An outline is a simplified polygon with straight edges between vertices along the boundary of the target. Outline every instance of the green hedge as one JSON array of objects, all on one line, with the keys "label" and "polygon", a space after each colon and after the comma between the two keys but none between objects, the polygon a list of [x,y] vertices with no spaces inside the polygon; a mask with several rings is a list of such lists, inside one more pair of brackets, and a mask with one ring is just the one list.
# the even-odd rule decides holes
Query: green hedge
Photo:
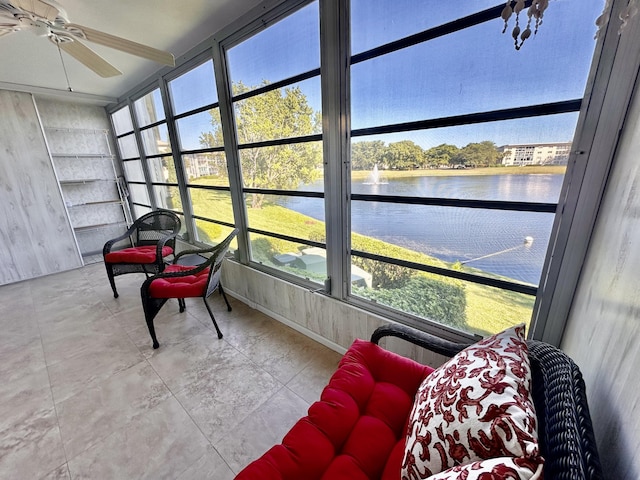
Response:
[{"label": "green hedge", "polygon": [[457,328],[466,328],[466,298],[465,291],[463,286],[437,280],[422,275],[418,275],[409,279],[402,288],[382,289],[369,289],[353,286],[352,291],[355,295],[372,300],[384,305],[388,306]]}]

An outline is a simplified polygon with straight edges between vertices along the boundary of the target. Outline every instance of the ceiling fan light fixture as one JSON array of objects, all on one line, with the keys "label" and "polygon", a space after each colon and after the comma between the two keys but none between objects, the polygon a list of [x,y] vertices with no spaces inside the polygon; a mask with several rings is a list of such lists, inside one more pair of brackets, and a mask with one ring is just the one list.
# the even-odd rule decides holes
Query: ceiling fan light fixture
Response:
[{"label": "ceiling fan light fixture", "polygon": [[38,18],[43,18],[52,23],[58,16],[60,12],[65,13],[61,6],[54,1],[50,0],[11,0],[11,3],[16,7],[31,13]]},{"label": "ceiling fan light fixture", "polygon": [[69,23],[65,10],[54,0],[0,0],[0,37],[22,30],[28,30],[38,36],[49,38],[59,49],[64,51],[102,77],[106,78],[123,74],[119,70],[81,42],[85,40],[169,66],[175,66],[174,56],[170,53],[84,26]]}]

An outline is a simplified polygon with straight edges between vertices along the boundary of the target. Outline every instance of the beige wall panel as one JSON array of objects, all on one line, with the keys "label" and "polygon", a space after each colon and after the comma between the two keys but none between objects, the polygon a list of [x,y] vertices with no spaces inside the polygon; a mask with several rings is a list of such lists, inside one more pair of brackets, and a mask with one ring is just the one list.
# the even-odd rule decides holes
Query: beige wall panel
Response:
[{"label": "beige wall panel", "polygon": [[64,205],[53,170],[31,94],[0,90],[0,202],[3,211],[0,215],[0,285],[79,267],[81,262],[71,228],[67,218]]},{"label": "beige wall panel", "polygon": [[[225,261],[223,269],[223,277],[222,281],[225,291],[266,314],[306,334],[343,354],[356,338],[369,339],[376,328],[393,322],[389,320],[326,296],[292,284],[232,261]],[[381,340],[381,345],[390,350],[428,365],[437,366],[446,361],[445,357],[427,352],[404,341],[389,338]]]},{"label": "beige wall panel", "polygon": [[640,92],[637,91],[623,131],[622,137],[600,210],[597,222],[561,346],[580,366],[586,381],[588,397],[603,466],[608,478],[620,480],[637,480],[640,476],[640,458],[637,454],[640,450],[640,158]]}]

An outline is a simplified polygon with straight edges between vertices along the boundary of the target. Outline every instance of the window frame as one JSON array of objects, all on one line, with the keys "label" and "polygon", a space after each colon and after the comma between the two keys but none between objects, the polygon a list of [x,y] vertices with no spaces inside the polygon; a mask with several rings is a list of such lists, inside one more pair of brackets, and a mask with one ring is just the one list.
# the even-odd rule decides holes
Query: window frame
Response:
[{"label": "window frame", "polygon": [[[522,208],[556,208],[553,228],[534,307],[530,336],[556,345],[560,342],[577,282],[616,146],[617,134],[614,130],[623,122],[634,81],[613,76],[613,66],[619,51],[617,25],[609,24],[597,43],[584,98],[553,103],[353,130],[350,129],[349,92],[349,66],[386,53],[442,35],[442,25],[351,56],[349,52],[349,0],[328,1],[320,0],[320,42],[323,131],[318,140],[323,141],[325,218],[333,218],[333,222],[326,222],[327,276],[324,293],[336,299],[404,323],[415,323],[415,317],[368,302],[361,302],[349,295],[348,259],[351,253],[362,254],[350,248],[350,201],[367,199],[350,192],[350,139],[375,133],[389,133],[465,123],[482,122],[571,111],[579,113],[574,142],[559,202],[544,206],[531,202]],[[284,0],[279,2],[266,2],[231,24],[192,50],[197,52],[174,69],[166,68],[139,89],[125,95],[119,103],[106,109],[110,114],[125,106],[129,109],[148,191],[151,187],[144,153],[132,101],[159,87],[162,95],[176,169],[181,165],[178,181],[184,206],[191,206],[188,188],[200,188],[185,181],[181,154],[225,151],[230,187],[217,187],[231,193],[235,225],[239,227],[237,261],[299,285],[312,287],[300,279],[249,261],[248,225],[239,165],[239,150],[250,147],[236,145],[233,122],[233,100],[226,62],[225,50],[307,4],[311,0]],[[213,58],[214,74],[222,123],[224,146],[213,149],[181,151],[176,134],[176,120],[210,107],[206,106],[173,116],[167,83],[203,60]],[[445,24],[450,29],[466,28],[490,14],[492,18],[499,17],[503,4]],[[454,340],[466,340],[472,336],[420,318],[420,328]],[[617,68],[633,79],[637,62],[621,63],[630,56],[623,51]],[[617,122],[606,126],[597,123],[602,111],[613,114]],[[264,87],[271,89],[278,88],[293,78],[301,79],[316,69]],[[184,211],[185,219],[192,236],[194,219],[209,221]],[[612,19],[625,7],[623,0],[613,0]],[[446,199],[423,199],[418,201],[444,205]],[[153,205],[133,204],[156,209],[153,193],[148,192]],[[269,190],[256,189],[257,193],[273,193]],[[608,87],[614,83],[620,87],[615,91]],[[383,200],[393,202],[399,200],[392,197]],[[256,146],[267,145],[271,142],[259,142]],[[118,134],[115,139],[132,132]]]}]

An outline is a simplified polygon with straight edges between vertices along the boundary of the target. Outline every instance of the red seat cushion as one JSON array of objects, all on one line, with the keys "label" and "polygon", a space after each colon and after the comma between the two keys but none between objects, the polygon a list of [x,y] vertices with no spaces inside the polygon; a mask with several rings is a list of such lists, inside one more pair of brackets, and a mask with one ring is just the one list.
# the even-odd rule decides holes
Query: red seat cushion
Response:
[{"label": "red seat cushion", "polygon": [[[123,263],[146,264],[150,264],[156,262],[156,246],[152,245],[146,246],[132,247],[112,252],[105,255],[105,262],[110,263]],[[162,247],[162,256],[164,257],[173,253],[173,249],[168,246]]]},{"label": "red seat cushion", "polygon": [[339,366],[321,395],[321,399],[310,407],[307,416],[297,422],[284,438],[281,445],[276,445],[238,474],[237,480],[259,479],[264,480],[310,480],[399,479],[408,418],[413,404],[415,393],[422,381],[433,369],[383,349],[370,342],[356,339],[340,362]]},{"label": "red seat cushion", "polygon": [[[194,275],[190,275],[179,277],[159,278],[151,282],[149,289],[149,293],[152,298],[187,298],[198,297],[203,295],[207,284],[209,269],[209,266]],[[171,265],[166,267],[163,273],[181,272],[195,269],[196,266]]]}]

